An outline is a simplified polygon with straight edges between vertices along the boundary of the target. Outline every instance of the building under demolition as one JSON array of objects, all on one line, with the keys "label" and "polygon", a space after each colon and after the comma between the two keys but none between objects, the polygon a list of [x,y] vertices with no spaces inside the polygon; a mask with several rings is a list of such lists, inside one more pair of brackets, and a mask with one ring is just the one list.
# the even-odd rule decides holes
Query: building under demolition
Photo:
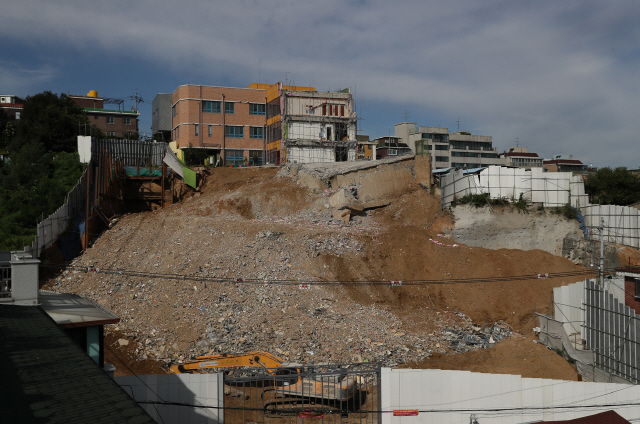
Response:
[{"label": "building under demolition", "polygon": [[307,87],[284,87],[279,83],[267,89],[267,133],[268,159],[270,163],[302,163],[356,161],[356,118],[353,97],[349,89],[336,92],[319,92]]}]

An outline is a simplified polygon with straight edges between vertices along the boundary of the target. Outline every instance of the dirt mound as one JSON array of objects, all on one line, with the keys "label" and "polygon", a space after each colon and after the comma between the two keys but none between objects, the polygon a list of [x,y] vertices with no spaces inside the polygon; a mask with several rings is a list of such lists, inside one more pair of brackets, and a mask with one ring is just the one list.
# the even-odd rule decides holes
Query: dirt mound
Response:
[{"label": "dirt mound", "polygon": [[[341,362],[376,360],[390,366],[406,363],[422,367],[428,357],[453,351],[442,330],[471,331],[467,320],[456,319],[456,313],[467,316],[480,325],[502,320],[525,334],[536,324],[533,311],[546,312],[553,287],[578,281],[583,276],[545,279],[522,279],[517,276],[582,270],[567,260],[542,251],[490,250],[453,243],[441,232],[454,224],[450,216],[440,210],[439,201],[415,183],[387,206],[353,217],[349,226],[334,220],[327,201],[328,192],[302,187],[290,178],[276,177],[277,169],[219,169],[212,171],[200,193],[166,209],[123,217],[114,227],[106,232],[48,288],[84,294],[117,313],[123,321],[113,330],[134,338],[137,358],[177,362],[196,355],[218,352],[227,353],[267,350],[290,361]],[[453,280],[483,277],[484,281],[457,283]],[[84,272],[89,264],[102,270],[96,274]],[[562,359],[548,358],[550,366],[562,364]],[[390,287],[391,280],[403,280],[403,286]],[[309,289],[300,289],[300,282],[312,282]],[[515,368],[512,373],[521,374],[526,370]]]}]

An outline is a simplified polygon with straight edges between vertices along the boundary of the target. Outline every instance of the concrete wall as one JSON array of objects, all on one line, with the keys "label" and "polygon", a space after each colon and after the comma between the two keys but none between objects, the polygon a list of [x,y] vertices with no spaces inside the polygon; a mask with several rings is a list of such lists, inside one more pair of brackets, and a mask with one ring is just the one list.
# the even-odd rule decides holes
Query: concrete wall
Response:
[{"label": "concrete wall", "polygon": [[39,267],[40,261],[23,252],[11,252],[11,299],[15,305],[32,306],[38,304]]},{"label": "concrete wall", "polygon": [[[214,374],[189,374],[145,375],[125,377],[116,377],[115,381],[155,420],[160,423],[211,424],[224,423],[223,396],[223,376],[221,372]],[[185,405],[166,405],[162,403],[177,403]]]},{"label": "concrete wall", "polygon": [[[612,409],[628,420],[640,417],[640,407],[637,402],[640,391],[640,387],[609,383],[591,383],[543,379],[523,378],[519,376],[475,373],[464,371],[393,369],[382,368],[382,410],[389,412],[382,414],[382,424],[408,423],[443,424],[469,424],[471,414],[475,414],[479,423],[504,424],[518,424],[527,422],[575,419]],[[417,409],[421,411],[417,417],[393,417],[392,410]]]},{"label": "concrete wall", "polygon": [[91,159],[91,142],[92,136],[78,136],[77,139],[78,151],[80,158],[80,163],[88,163]]}]

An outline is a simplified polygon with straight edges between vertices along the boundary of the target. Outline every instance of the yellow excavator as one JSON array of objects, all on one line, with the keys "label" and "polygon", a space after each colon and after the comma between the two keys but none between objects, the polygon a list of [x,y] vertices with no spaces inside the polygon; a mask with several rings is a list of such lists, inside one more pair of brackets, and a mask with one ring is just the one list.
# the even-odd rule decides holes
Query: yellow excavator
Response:
[{"label": "yellow excavator", "polygon": [[295,363],[286,363],[281,358],[266,352],[257,351],[246,354],[230,355],[223,354],[200,356],[191,361],[187,361],[182,364],[175,364],[170,367],[170,373],[192,373],[207,369],[222,369],[244,367],[263,367],[267,373],[273,376],[273,387],[263,389],[263,400],[267,392],[272,391],[278,397],[311,398],[332,401],[345,402],[351,399],[357,391],[357,381],[354,376],[342,375],[317,376],[307,371],[303,365]]}]

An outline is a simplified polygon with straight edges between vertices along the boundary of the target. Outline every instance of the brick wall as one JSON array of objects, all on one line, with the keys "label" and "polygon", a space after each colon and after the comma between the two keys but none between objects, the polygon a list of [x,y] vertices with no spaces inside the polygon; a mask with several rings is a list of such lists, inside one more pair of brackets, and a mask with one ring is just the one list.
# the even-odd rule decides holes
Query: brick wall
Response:
[{"label": "brick wall", "polygon": [[[218,144],[228,149],[257,149],[261,150],[265,147],[263,139],[250,139],[250,127],[264,127],[266,123],[266,115],[250,115],[250,103],[265,104],[266,100],[266,90],[190,85],[182,85],[172,94],[172,139],[177,142],[177,148],[192,146],[204,146]],[[225,137],[223,124],[229,126],[242,126],[244,130],[244,137],[240,138]],[[221,101],[221,113],[202,112],[202,101]],[[225,108],[224,102],[234,102],[234,114],[224,113]],[[195,135],[195,124],[199,124],[199,136]],[[213,134],[209,137],[209,128],[210,124]],[[175,128],[179,128],[177,139],[175,135]],[[173,115],[176,106],[175,117]]]},{"label": "brick wall", "polygon": [[625,276],[625,304],[635,311],[636,313],[640,314],[640,299],[635,299],[635,277]]}]

